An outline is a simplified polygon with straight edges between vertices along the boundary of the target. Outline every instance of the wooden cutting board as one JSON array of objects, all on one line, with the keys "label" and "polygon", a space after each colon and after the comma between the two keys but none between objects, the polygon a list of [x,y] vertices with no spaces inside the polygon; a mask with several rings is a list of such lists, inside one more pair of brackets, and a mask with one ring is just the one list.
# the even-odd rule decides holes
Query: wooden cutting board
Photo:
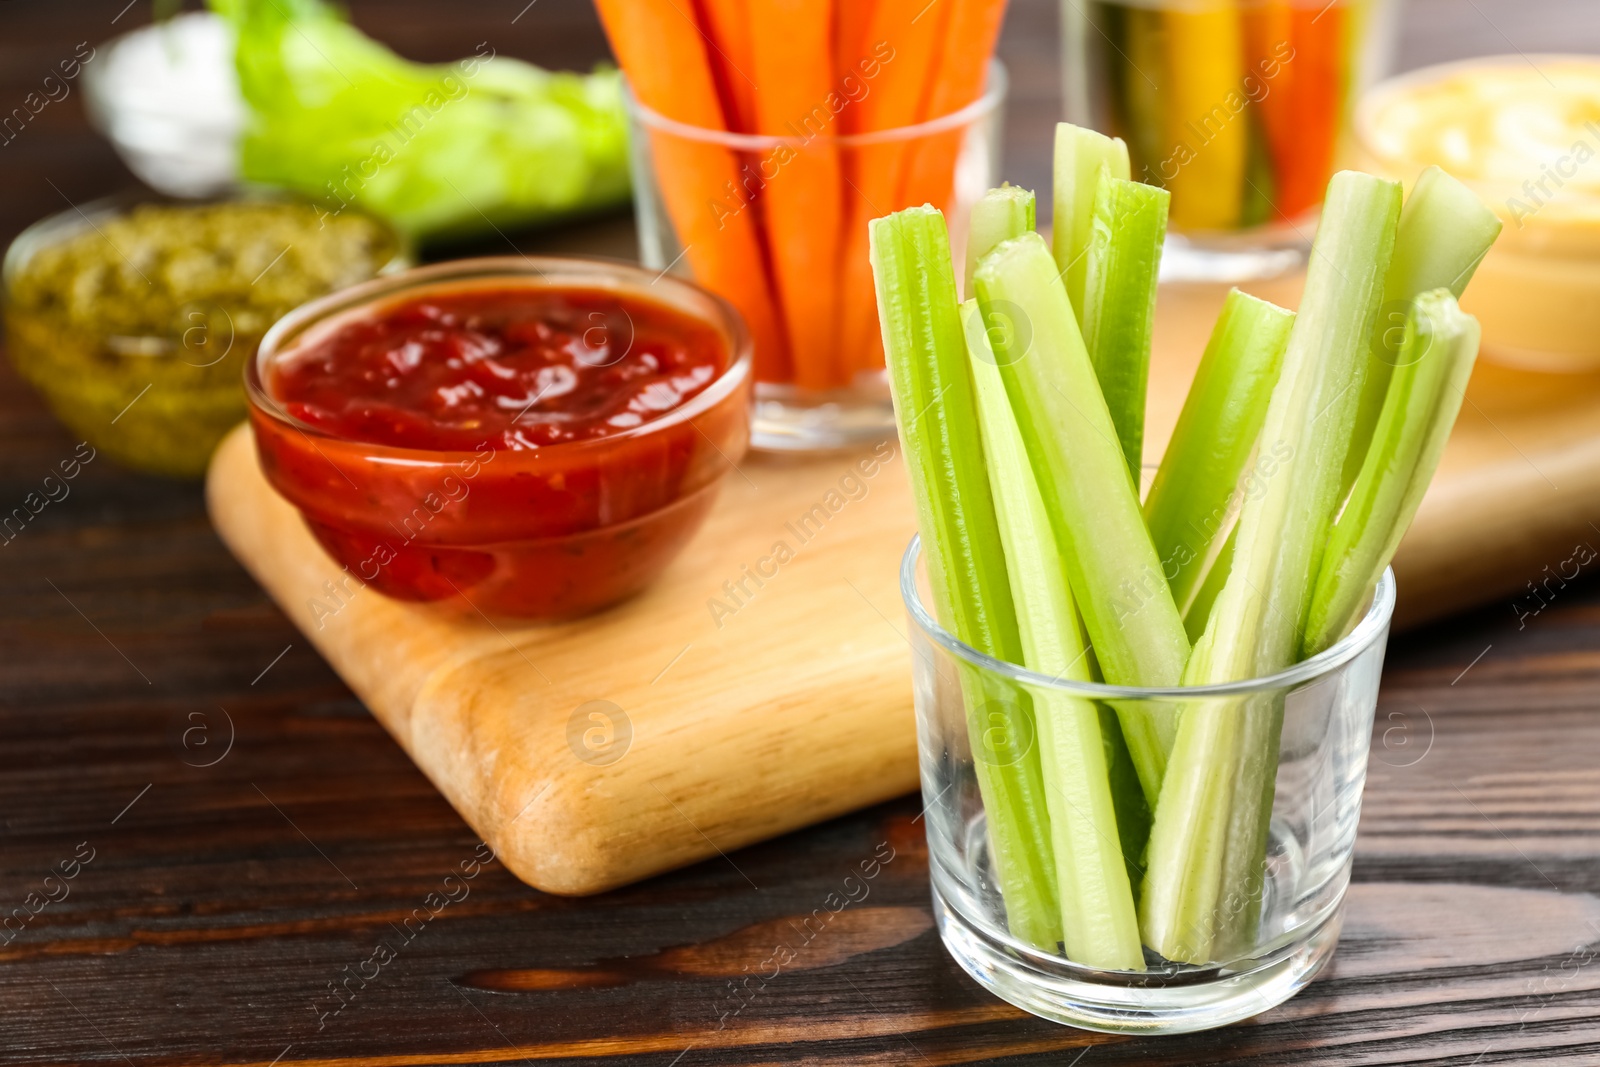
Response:
[{"label": "wooden cutting board", "polygon": [[[747,845],[912,790],[917,783],[908,650],[896,571],[915,521],[896,441],[859,452],[800,461],[755,456],[725,479],[719,502],[704,529],[658,583],[638,599],[586,620],[557,627],[526,625],[391,601],[364,589],[340,605],[323,586],[341,573],[260,474],[247,428],[241,427],[218,449],[207,483],[211,513],[222,538],[453,805],[522,880],[551,893],[590,894]],[[1542,377],[1482,364],[1438,478],[1397,561],[1403,624],[1497,599],[1510,611],[1536,608],[1525,586],[1555,572],[1572,576],[1575,545],[1600,543],[1600,424],[1600,377]],[[1225,290],[1185,286],[1162,293],[1152,373],[1148,459],[1158,458]],[[1256,292],[1292,304],[1296,282]]]}]

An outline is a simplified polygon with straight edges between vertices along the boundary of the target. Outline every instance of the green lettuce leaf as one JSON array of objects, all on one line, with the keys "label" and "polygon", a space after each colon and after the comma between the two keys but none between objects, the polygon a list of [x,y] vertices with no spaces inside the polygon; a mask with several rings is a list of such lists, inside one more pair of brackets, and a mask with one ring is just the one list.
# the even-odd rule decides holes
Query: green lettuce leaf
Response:
[{"label": "green lettuce leaf", "polygon": [[627,135],[620,74],[607,68],[588,75],[548,72],[518,60],[496,56],[488,43],[455,64],[424,64],[407,61],[356,29],[322,0],[211,0],[211,7],[230,22],[237,35],[236,62],[243,94],[253,114],[242,143],[241,174],[250,181],[286,187],[328,202],[335,211],[354,204],[385,218],[414,237],[463,236],[599,210],[623,202],[629,194]]}]

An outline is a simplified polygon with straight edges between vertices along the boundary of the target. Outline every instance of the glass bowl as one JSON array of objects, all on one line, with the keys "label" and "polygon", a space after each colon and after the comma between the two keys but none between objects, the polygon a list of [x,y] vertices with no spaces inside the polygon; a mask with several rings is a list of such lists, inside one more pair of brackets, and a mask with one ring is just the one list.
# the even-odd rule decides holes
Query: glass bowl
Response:
[{"label": "glass bowl", "polygon": [[247,412],[241,381],[245,363],[273,321],[307,300],[410,264],[410,249],[403,237],[381,220],[349,211],[333,215],[311,202],[265,192],[205,201],[177,201],[132,193],[74,207],[32,225],[15,239],[3,259],[3,297],[9,358],[71,431],[124,466],[166,476],[199,478],[218,442]]},{"label": "glass bowl", "polygon": [[[258,454],[269,482],[302,513],[314,536],[354,580],[400,600],[445,602],[489,614],[549,620],[578,617],[640,592],[676,556],[706,517],[723,477],[745,453],[749,440],[752,351],[743,323],[727,302],[698,286],[623,263],[579,258],[495,257],[448,262],[377,280],[308,304],[283,318],[267,335],[245,375]],[[341,438],[293,417],[263,386],[268,366],[289,355],[309,331],[435,290],[509,285],[533,288],[607,290],[665,305],[711,325],[725,341],[729,359],[704,390],[652,421],[607,436],[522,449],[455,451],[407,448]]]}]

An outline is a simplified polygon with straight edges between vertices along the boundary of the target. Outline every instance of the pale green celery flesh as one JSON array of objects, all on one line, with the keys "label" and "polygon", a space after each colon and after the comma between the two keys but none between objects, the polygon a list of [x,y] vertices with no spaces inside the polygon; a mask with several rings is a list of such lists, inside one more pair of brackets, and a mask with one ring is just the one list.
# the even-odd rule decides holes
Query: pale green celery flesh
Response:
[{"label": "pale green celery flesh", "polygon": [[[1342,472],[1401,205],[1400,185],[1354,172],[1340,172],[1331,180],[1310,261],[1305,290],[1261,432],[1259,449],[1287,448],[1287,457],[1259,494],[1246,500],[1240,515],[1233,565],[1182,678],[1186,685],[1221,683],[1272,674],[1288,665],[1299,650],[1307,604],[1339,498]],[[1265,847],[1282,715],[1281,700],[1269,696],[1187,707],[1182,714],[1152,828],[1145,885],[1141,898],[1141,928],[1147,945],[1172,960],[1199,963],[1251,941],[1261,902]],[[1217,801],[1224,780],[1232,796],[1225,806]],[[1200,816],[1226,806],[1226,819]],[[1218,848],[1218,826],[1228,828]]]},{"label": "pale green celery flesh", "polygon": [[973,277],[978,261],[1002,241],[1034,229],[1036,225],[1036,199],[1033,191],[1013,186],[1007,183],[984,194],[971,208],[967,245],[963,293],[970,299],[973,294]]},{"label": "pale green celery flesh", "polygon": [[1079,315],[1085,344],[1118,435],[1136,490],[1140,483],[1145,407],[1159,265],[1165,236],[1170,194],[1165,189],[1112,177],[1108,167],[1101,168],[1091,221],[1082,307]]},{"label": "pale green celery flesh", "polygon": [[1087,258],[1096,193],[1102,166],[1107,167],[1112,178],[1130,179],[1129,153],[1125,142],[1067,123],[1058,123],[1054,143],[1052,249],[1057,270],[1081,328],[1087,270]]},{"label": "pale green celery flesh", "polygon": [[1198,642],[1203,635],[1208,623],[1215,603],[1231,571],[1237,540],[1237,526],[1235,524],[1224,541],[1195,596],[1183,613],[1183,619],[1186,631],[1192,642]]},{"label": "pale green celery flesh", "polygon": [[[1144,505],[1144,513],[1175,600],[1192,639],[1199,640],[1211,603],[1197,604],[1214,564],[1226,567],[1221,555],[1245,495],[1269,477],[1278,460],[1270,451],[1254,455],[1294,318],[1294,313],[1235,289],[1229,292],[1208,342],[1173,433]],[[1215,586],[1218,591],[1227,571],[1223,569]]]},{"label": "pale green celery flesh", "polygon": [[1471,189],[1436,166],[1424,169],[1407,197],[1398,224],[1393,258],[1384,287],[1384,301],[1374,333],[1368,378],[1363,388],[1351,446],[1344,469],[1343,484],[1347,492],[1358,474],[1381,413],[1412,300],[1422,293],[1443,287],[1458,299],[1501,230],[1502,222]]},{"label": "pale green celery flesh", "polygon": [[1476,320],[1461,311],[1449,289],[1442,289],[1417,296],[1407,323],[1403,345],[1368,452],[1345,508],[1335,523],[1312,600],[1302,650],[1303,657],[1313,656],[1340,640],[1354,625],[1361,607],[1396,550],[1435,471],[1460,408],[1477,353],[1480,332]]},{"label": "pale green celery flesh", "polygon": [[[1004,242],[980,263],[975,279],[978,298],[1024,444],[1066,566],[1069,586],[1080,610],[1104,679],[1113,685],[1168,686],[1179,683],[1190,647],[1143,519],[1124,456],[1075,318],[1045,242],[1035,233]],[[1123,702],[1116,709],[1147,803],[1155,804],[1175,729],[1173,716],[1147,706]]]},{"label": "pale green celery flesh", "polygon": [[[1132,891],[1122,851],[1099,710],[1094,702],[1040,686],[1031,689],[1056,864],[1065,955],[1075,962],[1102,969],[1144,970],[1144,962]],[[975,300],[966,302],[962,310],[984,448],[1019,625],[1025,665],[1033,671],[1064,680],[1091,681],[1087,647],[1056,544]]]},{"label": "pale green celery flesh", "polygon": [[[1017,663],[1023,654],[984,457],[956,292],[956,283],[944,217],[935,209],[922,206],[871,222],[870,248],[892,393],[919,520],[933,605],[940,622],[963,641],[996,658]],[[997,692],[973,669],[963,669],[961,680],[995,865],[1012,936],[1052,953],[1060,941],[1060,917],[1043,783],[1036,748],[989,753],[986,738],[1024,739],[1034,736],[1031,708],[1011,694]]]}]

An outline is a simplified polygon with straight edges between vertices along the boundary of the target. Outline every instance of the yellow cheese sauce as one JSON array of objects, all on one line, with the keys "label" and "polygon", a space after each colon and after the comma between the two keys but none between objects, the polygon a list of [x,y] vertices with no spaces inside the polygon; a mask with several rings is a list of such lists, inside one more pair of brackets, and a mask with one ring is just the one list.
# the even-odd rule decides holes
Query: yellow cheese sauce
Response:
[{"label": "yellow cheese sauce", "polygon": [[1409,183],[1426,167],[1435,164],[1472,186],[1507,224],[1462,301],[1483,323],[1485,356],[1548,371],[1600,370],[1600,57],[1553,55],[1483,57],[1413,72],[1375,87],[1356,114],[1357,167]]}]

